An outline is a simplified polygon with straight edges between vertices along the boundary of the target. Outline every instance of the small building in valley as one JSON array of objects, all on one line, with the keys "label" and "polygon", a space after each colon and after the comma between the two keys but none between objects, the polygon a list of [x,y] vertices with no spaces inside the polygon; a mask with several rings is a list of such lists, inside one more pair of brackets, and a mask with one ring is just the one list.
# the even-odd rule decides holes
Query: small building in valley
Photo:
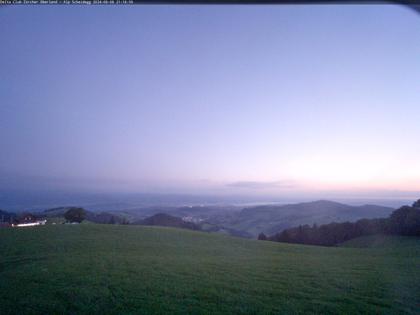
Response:
[{"label": "small building in valley", "polygon": [[14,227],[26,227],[31,226],[44,225],[46,224],[46,220],[44,219],[39,219],[37,218],[33,215],[29,213],[25,213],[15,220],[15,222],[11,225]]}]

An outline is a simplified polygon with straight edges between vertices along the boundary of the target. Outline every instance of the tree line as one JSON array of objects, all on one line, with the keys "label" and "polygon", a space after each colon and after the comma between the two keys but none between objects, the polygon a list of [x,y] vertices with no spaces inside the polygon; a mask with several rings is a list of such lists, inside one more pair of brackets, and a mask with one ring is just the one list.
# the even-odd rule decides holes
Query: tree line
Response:
[{"label": "tree line", "polygon": [[420,236],[420,199],[411,206],[404,206],[394,211],[388,218],[368,219],[361,219],[356,222],[332,223],[317,226],[315,223],[313,226],[307,225],[303,225],[285,230],[271,236],[267,236],[262,232],[258,237],[259,240],[265,240],[281,242],[329,246],[333,246],[357,237],[376,234],[404,235],[409,236]]}]

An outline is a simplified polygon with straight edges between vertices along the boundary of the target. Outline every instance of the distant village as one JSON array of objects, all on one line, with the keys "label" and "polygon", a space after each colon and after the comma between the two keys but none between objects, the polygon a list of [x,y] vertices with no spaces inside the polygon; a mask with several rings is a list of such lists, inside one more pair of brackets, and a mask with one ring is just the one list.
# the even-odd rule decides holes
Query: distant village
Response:
[{"label": "distant village", "polygon": [[[11,227],[30,227],[44,225],[49,221],[48,223],[55,224],[58,222],[64,224],[73,224],[80,223],[84,218],[79,217],[79,212],[84,215],[85,213],[83,209],[70,207],[68,208],[59,208],[62,212],[59,216],[63,220],[54,220],[54,216],[49,216],[45,211],[42,213],[33,213],[27,212],[17,213],[7,212],[0,209],[0,228]],[[76,211],[76,217],[73,215]]]},{"label": "distant village", "polygon": [[59,208],[54,208],[35,213],[26,212],[18,213],[14,213],[0,210],[0,228],[11,227],[26,227],[44,225],[48,223],[53,225],[58,224],[78,224],[85,220],[85,219],[92,223],[109,224],[129,224],[128,220],[117,215],[105,212],[94,213],[78,207],[57,207]]},{"label": "distant village", "polygon": [[37,217],[30,213],[25,213],[18,216],[5,218],[4,214],[1,217],[0,227],[25,227],[41,225],[45,225],[47,221],[46,219],[37,218]]}]

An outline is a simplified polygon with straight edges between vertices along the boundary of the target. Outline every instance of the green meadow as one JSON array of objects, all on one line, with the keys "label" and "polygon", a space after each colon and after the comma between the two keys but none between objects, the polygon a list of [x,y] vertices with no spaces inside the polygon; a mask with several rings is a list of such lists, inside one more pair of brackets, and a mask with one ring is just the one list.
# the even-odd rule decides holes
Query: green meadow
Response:
[{"label": "green meadow", "polygon": [[234,314],[420,314],[420,240],[411,238],[397,238],[358,240],[333,248],[286,244],[237,238],[228,236],[167,228],[136,226],[83,224],[79,225],[53,225],[28,228],[0,228],[0,314]]}]

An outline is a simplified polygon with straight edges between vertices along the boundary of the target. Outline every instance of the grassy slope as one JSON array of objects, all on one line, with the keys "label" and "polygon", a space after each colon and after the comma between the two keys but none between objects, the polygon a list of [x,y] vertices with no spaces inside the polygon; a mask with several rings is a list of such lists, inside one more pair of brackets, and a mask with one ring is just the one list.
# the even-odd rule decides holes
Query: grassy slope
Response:
[{"label": "grassy slope", "polygon": [[420,242],[418,238],[405,236],[376,235],[371,235],[369,236],[364,236],[353,239],[340,244],[339,247],[360,248],[378,248],[390,250],[400,249],[404,251],[404,248],[408,248],[413,255],[414,253],[420,257]]},{"label": "grassy slope", "polygon": [[52,225],[32,228],[0,229],[0,314],[9,314],[209,314],[213,313],[236,314],[277,314],[281,313],[358,314],[364,313],[379,314],[416,314],[420,301],[420,272],[419,241],[412,243],[409,247],[380,249],[354,248],[331,248],[256,241],[206,233],[155,227],[97,225]]}]

